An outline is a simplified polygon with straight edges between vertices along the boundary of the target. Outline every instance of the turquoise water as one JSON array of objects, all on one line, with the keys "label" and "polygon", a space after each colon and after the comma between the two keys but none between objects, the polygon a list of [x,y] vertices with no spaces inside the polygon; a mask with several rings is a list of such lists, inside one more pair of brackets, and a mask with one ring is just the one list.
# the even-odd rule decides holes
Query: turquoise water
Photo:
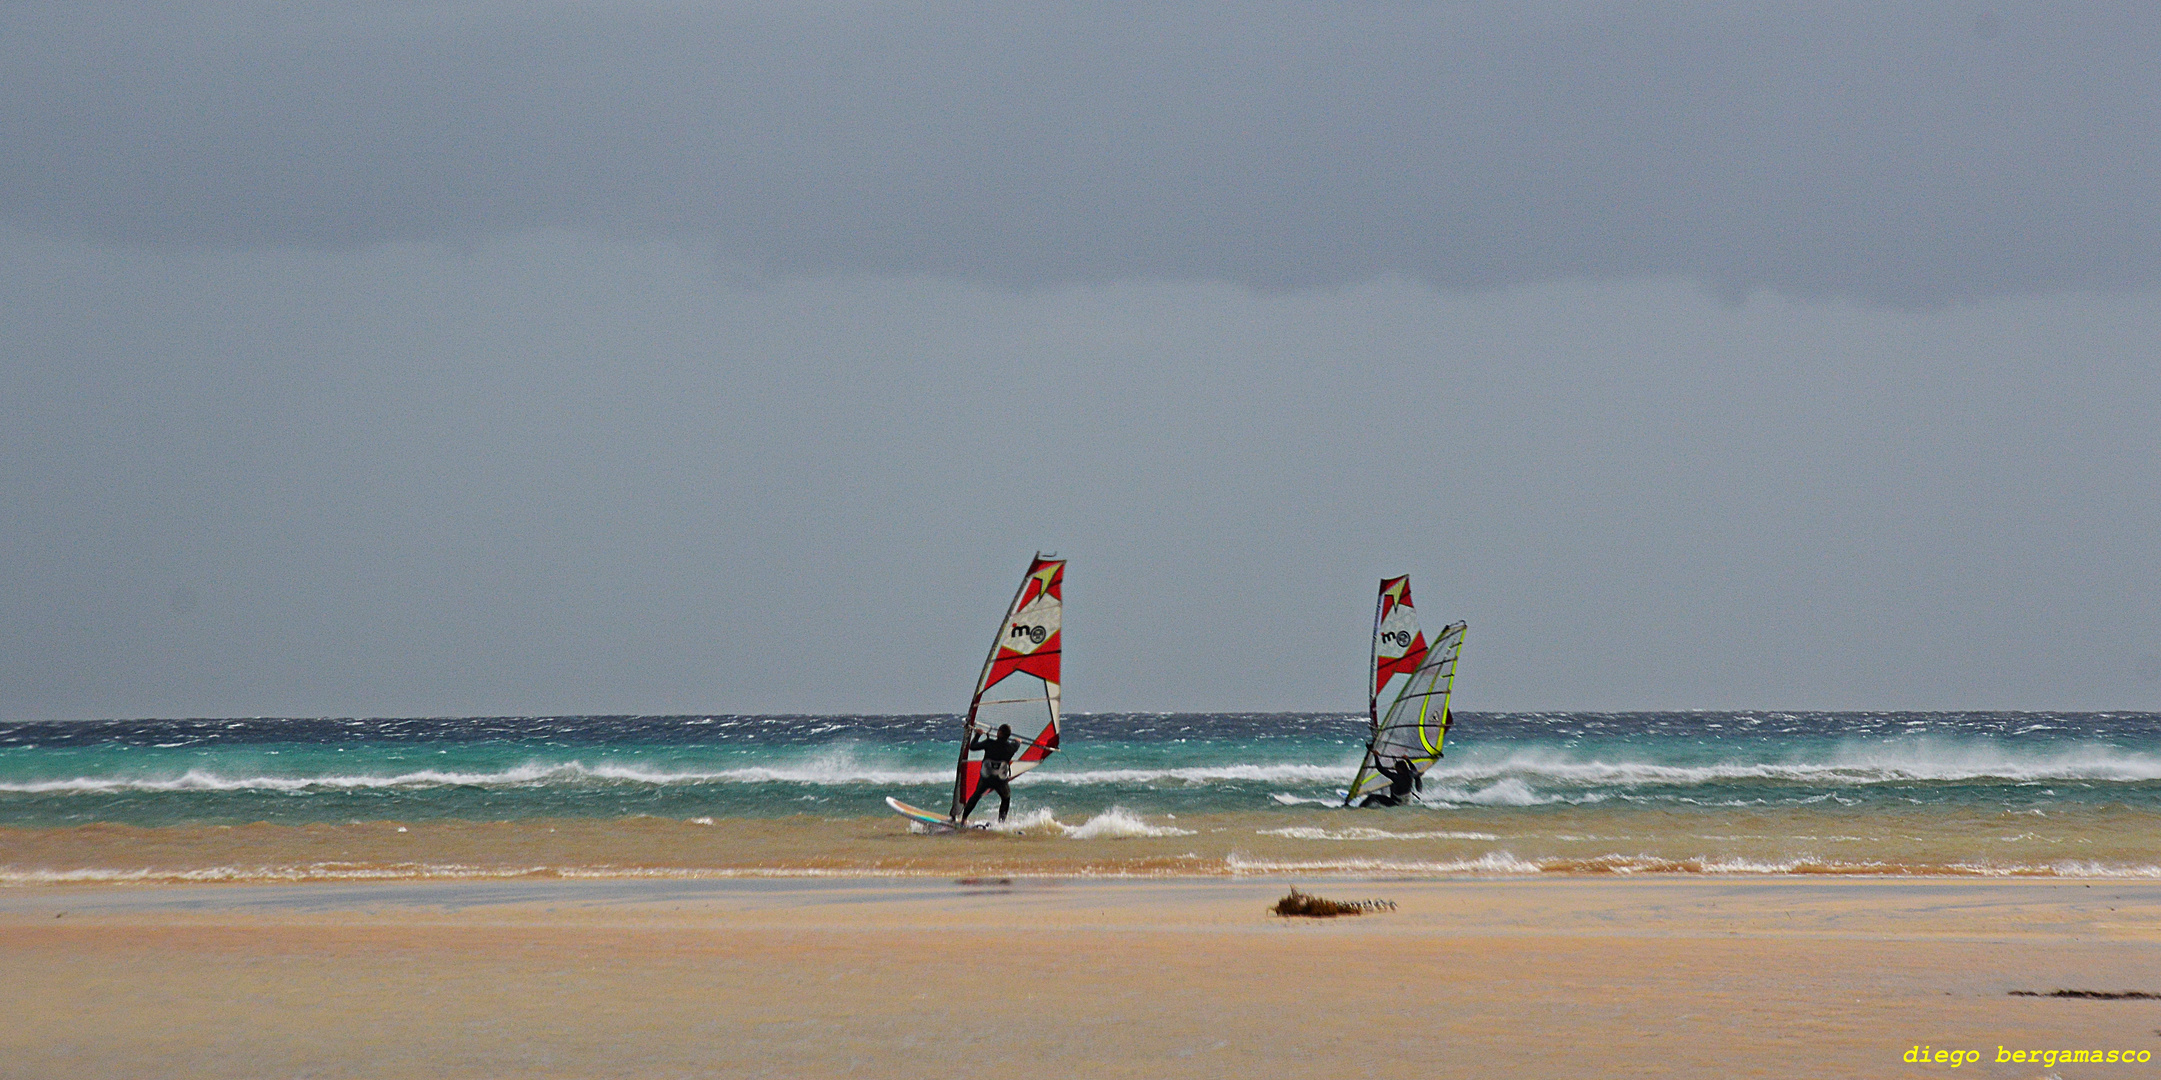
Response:
[{"label": "turquoise water", "polygon": [[[941,809],[949,793],[960,720],[950,716],[854,717],[699,716],[410,719],[261,719],[0,723],[0,825],[38,829],[106,821],[134,825],[655,817],[861,816],[882,814],[885,795]],[[1848,814],[1934,808],[2021,812],[2054,808],[2161,812],[2161,714],[1799,713],[1460,714],[1445,759],[1429,774],[1423,795],[1429,808],[1483,808],[1535,815],[1555,808],[1656,807],[1678,812],[1750,806]],[[1120,807],[1137,815],[1269,812],[1336,804],[1361,755],[1366,719],[1348,714],[1098,714],[1067,717],[1063,751],[1013,785],[1018,806],[1050,806],[1068,817]]]}]

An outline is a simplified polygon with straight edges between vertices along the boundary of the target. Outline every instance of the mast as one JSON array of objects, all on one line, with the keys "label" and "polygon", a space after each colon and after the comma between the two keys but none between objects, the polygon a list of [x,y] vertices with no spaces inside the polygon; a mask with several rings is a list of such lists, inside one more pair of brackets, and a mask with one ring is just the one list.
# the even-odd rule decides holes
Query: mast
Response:
[{"label": "mast", "polygon": [[1380,662],[1381,630],[1383,616],[1387,605],[1387,593],[1390,579],[1383,578],[1377,595],[1369,662],[1369,677],[1367,681],[1369,692],[1369,743],[1379,729],[1378,699],[1380,690],[1378,675]]}]

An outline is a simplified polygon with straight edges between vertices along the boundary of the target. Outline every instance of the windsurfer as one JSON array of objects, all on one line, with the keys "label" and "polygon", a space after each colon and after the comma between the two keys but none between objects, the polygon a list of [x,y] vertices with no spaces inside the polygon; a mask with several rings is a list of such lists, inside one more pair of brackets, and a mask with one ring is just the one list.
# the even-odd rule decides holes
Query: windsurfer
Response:
[{"label": "windsurfer", "polygon": [[1368,795],[1360,804],[1361,808],[1368,807],[1392,807],[1408,802],[1414,791],[1422,791],[1422,777],[1411,758],[1407,756],[1397,760],[1393,767],[1387,764],[1376,764],[1376,771],[1390,779],[1390,790],[1385,794],[1376,792]]},{"label": "windsurfer", "polygon": [[1010,805],[1009,783],[1012,760],[1020,752],[1020,744],[1012,737],[1010,725],[1000,724],[994,739],[980,732],[972,737],[967,746],[970,751],[981,750],[985,753],[981,764],[980,779],[975,791],[968,799],[961,815],[964,822],[987,790],[995,790],[1000,797],[999,820],[1005,821]]}]

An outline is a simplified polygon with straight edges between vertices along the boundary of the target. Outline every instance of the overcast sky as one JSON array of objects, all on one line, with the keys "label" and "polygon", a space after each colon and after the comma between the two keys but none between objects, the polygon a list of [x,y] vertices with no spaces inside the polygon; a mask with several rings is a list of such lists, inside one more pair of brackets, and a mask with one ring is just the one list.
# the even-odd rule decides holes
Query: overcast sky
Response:
[{"label": "overcast sky", "polygon": [[1950,4],[759,5],[277,4],[0,6],[0,717],[957,710],[1031,552],[1068,555],[1068,707],[1080,710],[1362,708],[1376,579],[1408,571],[1425,620],[1471,622],[1457,692],[1463,709],[2161,707],[2161,8]]}]

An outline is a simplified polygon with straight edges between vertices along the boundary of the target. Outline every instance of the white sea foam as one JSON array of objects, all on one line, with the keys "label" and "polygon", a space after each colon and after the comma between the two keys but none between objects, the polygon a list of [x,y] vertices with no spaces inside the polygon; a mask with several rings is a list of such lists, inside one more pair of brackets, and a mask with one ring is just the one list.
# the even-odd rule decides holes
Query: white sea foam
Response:
[{"label": "white sea foam", "polygon": [[1993,742],[1913,738],[1840,744],[1819,758],[1674,764],[1650,760],[1581,759],[1554,748],[1521,749],[1489,757],[1473,752],[1442,760],[1427,778],[1465,783],[1514,777],[1580,786],[1687,786],[1747,780],[1767,780],[1838,786],[1889,783],[1981,781],[2039,782],[2056,781],[2133,782],[2161,780],[2161,756],[2097,744],[2086,744],[2027,753]]},{"label": "white sea foam", "polygon": [[1341,807],[1342,801],[1341,797],[1330,799],[1304,797],[1288,793],[1272,793],[1269,798],[1278,804],[1287,806],[1300,805],[1318,805],[1330,807]]},{"label": "white sea foam", "polygon": [[[1425,799],[1442,805],[1525,806],[1596,801],[1648,787],[1687,788],[1763,782],[1808,787],[1811,799],[1841,802],[1861,793],[1836,791],[1881,784],[1951,783],[2051,785],[2161,782],[2161,754],[2096,743],[1898,737],[1792,749],[1744,744],[1774,760],[1677,761],[1661,747],[1610,745],[1601,750],[1474,743],[1438,763],[1427,775]],[[791,748],[739,758],[591,751],[570,760],[548,760],[545,752],[517,764],[459,769],[345,765],[357,753],[310,772],[293,759],[193,757],[166,767],[136,761],[109,773],[0,780],[0,794],[38,795],[219,792],[307,793],[390,789],[792,784],[810,787],[924,787],[950,784],[951,764],[924,765],[922,753],[849,743],[822,750]],[[1357,761],[1331,748],[1303,761],[1232,761],[1140,767],[1068,768],[1091,758],[1065,755],[1016,779],[1016,786],[1098,786],[1133,789],[1242,784],[1281,785],[1269,798],[1280,805],[1334,805],[1331,798],[1306,796],[1299,789],[1324,791],[1347,781]],[[1721,805],[1754,805],[1730,791],[1699,793]],[[1660,799],[1688,797],[1684,792],[1645,792]]]},{"label": "white sea foam", "polygon": [[1353,760],[1347,763],[1288,763],[1254,764],[1230,763],[1176,767],[1056,771],[1044,770],[1029,774],[1022,779],[1045,783],[1086,784],[1150,784],[1172,781],[1188,784],[1205,784],[1213,782],[1261,782],[1284,781],[1346,782],[1358,763]]},{"label": "white sea foam", "polygon": [[2069,877],[2116,877],[2161,879],[2161,866],[2148,865],[2128,867],[2116,866],[2090,861],[2067,860],[2051,864],[2049,868],[2056,876]]},{"label": "white sea foam", "polygon": [[361,881],[427,878],[514,878],[553,874],[545,867],[482,868],[453,864],[430,864],[418,863],[365,866],[330,863],[283,866],[221,866],[181,870],[149,868],[131,869],[91,868],[60,870],[0,867],[0,885],[166,882],[176,883],[266,881]]},{"label": "white sea foam", "polygon": [[1482,788],[1474,788],[1468,785],[1437,785],[1420,796],[1425,802],[1444,805],[1461,804],[1492,806],[1532,806],[1564,803],[1579,804],[1603,801],[1608,796],[1598,792],[1558,795],[1540,793],[1518,777],[1505,777]]},{"label": "white sea foam", "polygon": [[1509,777],[1481,790],[1472,792],[1463,800],[1480,805],[1511,806],[1529,806],[1558,801],[1552,797],[1539,795],[1520,779]]},{"label": "white sea foam", "polygon": [[1953,864],[1955,871],[1983,876],[2042,876],[2076,878],[2114,878],[2161,879],[2161,866],[2146,865],[2136,866],[2115,865],[2086,860],[2063,860],[2045,864],[2004,864],[1969,862]]},{"label": "white sea foam", "polygon": [[[1591,858],[1522,859],[1504,850],[1472,858],[1437,860],[1361,858],[1281,860],[1259,859],[1232,853],[1219,862],[1194,860],[1182,866],[1140,869],[1001,871],[1007,877],[1170,878],[1218,873],[1233,877],[1292,875],[1356,877],[1382,875],[1413,877],[1468,875],[1528,875],[1548,873],[1810,876],[1829,874],[1884,877],[2025,877],[2102,880],[2161,880],[2161,865],[2068,860],[2046,863],[1967,862],[1927,866],[1815,859],[1679,859],[1615,853]],[[642,879],[943,878],[952,873],[945,868],[845,867],[687,867],[531,866],[481,867],[458,864],[416,862],[381,865],[334,863],[241,866],[229,865],[184,869],[148,868],[28,868],[0,865],[0,889],[51,885],[352,882],[401,880]]]},{"label": "white sea foam", "polygon": [[895,786],[934,784],[951,781],[951,769],[921,771],[857,764],[837,755],[801,764],[713,770],[673,769],[608,761],[589,764],[582,761],[525,764],[488,772],[465,772],[424,769],[382,774],[330,774],[310,776],[229,776],[197,767],[176,775],[98,776],[0,783],[0,792],[37,794],[72,793],[354,790],[459,786],[482,787],[519,787],[605,783],[655,785],[722,783],[861,784]]},{"label": "white sea foam", "polygon": [[1083,840],[1113,838],[1157,837],[1194,835],[1196,831],[1167,825],[1151,825],[1137,814],[1122,807],[1114,806],[1088,819],[1082,825],[1065,827],[1064,835],[1070,839]]},{"label": "white sea foam", "polygon": [[[0,782],[0,793],[45,794],[106,794],[126,792],[287,792],[446,787],[518,787],[605,784],[671,785],[717,783],[785,783],[815,785],[924,786],[951,782],[951,767],[924,770],[862,760],[847,751],[833,751],[793,761],[723,769],[696,769],[621,760],[533,762],[487,771],[423,769],[375,773],[331,773],[312,775],[238,775],[197,766],[178,773],[88,776]],[[1194,784],[1233,781],[1324,781],[1344,779],[1350,767],[1330,764],[1227,764],[1173,768],[1063,771],[1038,769],[1015,779],[1015,784],[1144,786],[1163,783]]]},{"label": "white sea foam", "polygon": [[1021,835],[1049,833],[1076,840],[1159,837],[1194,835],[1195,831],[1174,826],[1151,824],[1138,814],[1121,806],[1113,806],[1077,825],[1070,825],[1056,819],[1054,809],[1039,808],[1012,817],[1005,821],[993,821],[985,823],[989,831]]},{"label": "white sea foam", "polygon": [[1065,827],[1056,820],[1054,812],[1049,808],[1038,808],[1001,821],[993,819],[984,823],[990,831],[1017,834],[1050,831],[1062,831]]},{"label": "white sea foam", "polygon": [[1356,827],[1332,830],[1308,826],[1298,826],[1256,831],[1258,835],[1273,835],[1306,840],[1343,841],[1399,840],[1420,839],[1497,840],[1497,836],[1489,833],[1448,831],[1427,831],[1393,832],[1376,828]]},{"label": "white sea foam", "polygon": [[1522,860],[1507,852],[1493,852],[1473,859],[1433,860],[1338,859],[1328,860],[1259,860],[1233,853],[1225,858],[1226,869],[1234,876],[1291,873],[1436,875],[1469,873],[1490,874],[1536,874],[1545,868],[1539,863]]},{"label": "white sea foam", "polygon": [[[1684,863],[1670,867],[1674,869],[1693,869],[1706,874],[1765,874],[1769,875],[1790,874],[1807,870],[1853,873],[1864,872],[1884,872],[1892,869],[1891,865],[1877,861],[1849,862],[1829,861],[1808,857],[1771,861],[1739,857],[1694,860],[1693,866]],[[1664,866],[1655,866],[1654,869],[1669,869]]]}]

